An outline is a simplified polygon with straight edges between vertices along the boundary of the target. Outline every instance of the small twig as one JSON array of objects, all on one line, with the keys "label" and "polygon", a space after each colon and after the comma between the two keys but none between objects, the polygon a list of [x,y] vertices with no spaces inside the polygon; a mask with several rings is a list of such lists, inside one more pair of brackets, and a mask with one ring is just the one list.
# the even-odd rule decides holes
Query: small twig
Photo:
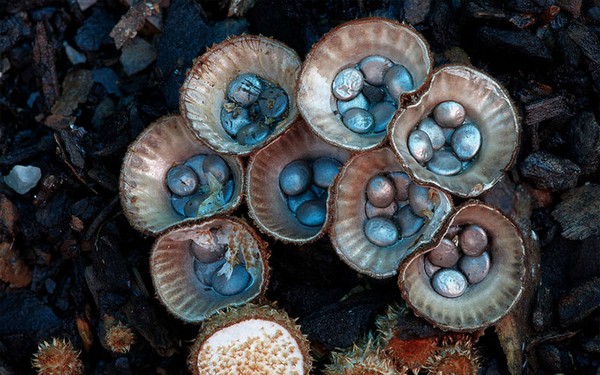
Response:
[{"label": "small twig", "polygon": [[89,226],[84,233],[84,239],[90,240],[93,236],[101,227],[105,221],[108,221],[110,215],[115,208],[118,204],[119,200],[118,196],[115,196],[107,206],[99,212],[99,213]]},{"label": "small twig", "polygon": [[66,153],[60,140],[60,137],[58,133],[54,133],[54,137],[60,151],[62,159],[71,171],[80,182],[95,194],[98,195],[99,193],[94,188],[89,185],[83,176],[81,176],[77,169],[69,161],[66,157]]}]

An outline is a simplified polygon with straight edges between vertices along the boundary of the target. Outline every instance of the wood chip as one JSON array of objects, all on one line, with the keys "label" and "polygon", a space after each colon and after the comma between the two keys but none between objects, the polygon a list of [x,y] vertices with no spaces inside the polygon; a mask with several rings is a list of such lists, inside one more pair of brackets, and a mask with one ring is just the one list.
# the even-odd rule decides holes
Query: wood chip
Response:
[{"label": "wood chip", "polygon": [[46,107],[51,108],[60,92],[56,69],[56,63],[55,50],[48,39],[47,23],[43,21],[36,24],[35,29],[35,40],[33,44],[33,50],[34,70],[39,80]]},{"label": "wood chip", "polygon": [[591,236],[600,234],[600,185],[594,184],[589,184],[576,188],[563,195],[563,200],[551,214],[562,226],[562,236],[568,239],[575,240],[581,240]]},{"label": "wood chip", "polygon": [[114,27],[110,34],[110,36],[114,39],[116,48],[121,49],[124,44],[129,40],[134,38],[138,32],[144,25],[147,17],[156,15],[161,11],[157,0],[148,2],[142,1],[131,7],[127,12]]},{"label": "wood chip", "polygon": [[590,59],[597,64],[600,64],[600,42],[596,34],[587,27],[583,25],[577,24],[573,24],[569,26],[567,33],[570,39],[577,44],[583,53],[585,55]]},{"label": "wood chip", "polygon": [[557,97],[547,98],[528,105],[525,108],[525,123],[528,125],[536,124],[546,120],[561,116],[570,116],[570,111],[566,101],[562,96],[555,96]]}]

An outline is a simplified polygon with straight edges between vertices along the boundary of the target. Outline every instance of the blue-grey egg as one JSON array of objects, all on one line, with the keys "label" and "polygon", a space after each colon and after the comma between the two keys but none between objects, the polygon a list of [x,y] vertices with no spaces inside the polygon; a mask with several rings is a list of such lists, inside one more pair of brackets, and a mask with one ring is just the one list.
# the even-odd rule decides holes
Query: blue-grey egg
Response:
[{"label": "blue-grey egg", "polygon": [[195,172],[198,177],[198,182],[200,186],[206,185],[208,182],[208,178],[206,174],[203,169],[203,165],[206,155],[204,154],[199,154],[187,159],[184,164],[186,166],[191,168]]},{"label": "blue-grey egg", "polygon": [[385,57],[377,55],[372,55],[364,58],[359,62],[359,67],[362,72],[364,76],[365,81],[371,85],[380,86],[384,84],[384,77],[388,71],[394,64],[391,60]]},{"label": "blue-grey egg", "polygon": [[264,90],[258,99],[259,108],[263,116],[268,118],[275,119],[280,117],[284,115],[288,108],[289,100],[285,90],[279,87],[271,87]]},{"label": "blue-grey egg", "polygon": [[404,238],[409,237],[417,233],[424,225],[425,219],[416,215],[411,208],[410,205],[407,205],[398,210],[394,217],[394,221],[398,228],[399,228],[400,236]]},{"label": "blue-grey egg", "polygon": [[171,192],[180,196],[185,196],[190,195],[196,192],[198,185],[198,177],[191,168],[184,165],[178,165],[169,169],[167,173],[166,180],[167,186]]},{"label": "blue-grey egg", "polygon": [[387,175],[394,184],[396,189],[396,200],[400,201],[404,201],[408,199],[408,190],[409,186],[412,182],[410,178],[406,173],[402,172],[392,172]]},{"label": "blue-grey egg", "polygon": [[433,149],[431,141],[426,133],[420,130],[413,130],[410,134],[408,140],[408,147],[409,151],[416,161],[422,164],[426,163],[432,158],[433,154]]},{"label": "blue-grey egg", "polygon": [[491,265],[491,261],[488,252],[483,252],[482,254],[476,257],[473,257],[465,255],[460,258],[458,265],[459,269],[466,277],[470,284],[474,284],[480,282],[485,279],[489,272]]},{"label": "blue-grey egg", "polygon": [[303,192],[299,194],[295,195],[291,195],[287,196],[287,201],[288,207],[292,213],[296,214],[298,207],[302,204],[308,201],[318,199],[318,198],[315,194],[311,189],[308,189]]},{"label": "blue-grey egg", "polygon": [[378,87],[370,85],[366,83],[365,84],[362,90],[362,93],[370,103],[378,103],[382,101],[383,101],[386,94],[386,90],[382,87]]},{"label": "blue-grey egg", "polygon": [[457,263],[460,257],[459,251],[455,244],[450,239],[444,238],[434,249],[427,253],[427,257],[432,264],[439,267],[450,268],[454,267]]},{"label": "blue-grey egg", "polygon": [[200,282],[206,286],[212,286],[212,280],[217,271],[222,267],[226,260],[223,258],[214,262],[206,263],[202,262],[195,258],[193,258],[193,263],[194,271],[195,275]]},{"label": "blue-grey egg", "polygon": [[387,177],[382,175],[378,175],[373,177],[367,182],[366,191],[367,198],[370,203],[377,207],[383,208],[388,206],[394,201],[396,194],[395,186],[393,182]]},{"label": "blue-grey egg", "polygon": [[215,273],[212,279],[212,288],[218,293],[227,296],[231,296],[242,292],[251,284],[252,277],[244,266],[240,264],[236,264],[233,268],[230,278],[227,278],[226,275]]},{"label": "blue-grey egg", "polygon": [[224,258],[226,250],[225,246],[220,245],[216,246],[212,243],[200,241],[197,242],[189,239],[189,249],[192,256],[199,261],[203,263],[211,263],[216,262]]},{"label": "blue-grey egg", "polygon": [[463,274],[453,269],[441,269],[434,274],[432,278],[432,285],[434,290],[441,296],[449,298],[457,298],[464,294],[468,286],[467,280]]},{"label": "blue-grey egg", "polygon": [[443,131],[441,127],[431,118],[427,117],[422,120],[416,128],[426,133],[431,141],[432,147],[434,150],[438,150],[442,148],[446,143],[446,139]]},{"label": "blue-grey egg", "polygon": [[[196,217],[200,215],[205,215],[203,214],[207,213],[204,209],[201,213],[201,206],[205,201],[208,196],[204,193],[200,192],[191,196],[190,196],[188,200],[184,206],[184,215],[187,217]],[[216,207],[215,208],[216,211]]]},{"label": "blue-grey egg", "polygon": [[326,204],[323,200],[317,199],[319,200],[310,200],[302,204],[298,207],[296,212],[296,216],[299,222],[304,225],[314,227],[321,226],[325,222],[327,209],[326,208]]},{"label": "blue-grey egg", "polygon": [[271,133],[271,130],[268,126],[256,123],[252,123],[240,129],[237,135],[237,142],[242,145],[254,146],[265,141]]},{"label": "blue-grey egg", "polygon": [[262,85],[259,77],[251,73],[245,73],[239,75],[231,81],[227,88],[226,93],[228,99],[244,107],[248,107],[249,106],[257,101],[262,91]]},{"label": "blue-grey egg", "polygon": [[224,106],[221,110],[220,119],[222,125],[224,129],[230,136],[235,138],[241,128],[251,123],[250,115],[248,109],[243,107],[237,106],[232,107],[234,108],[227,108],[230,106]]},{"label": "blue-grey egg", "polygon": [[401,94],[414,90],[414,85],[412,76],[410,72],[402,65],[397,64],[391,67],[386,73],[384,79],[385,86],[391,97],[392,97],[396,103]]},{"label": "blue-grey egg", "polygon": [[451,142],[452,148],[459,159],[465,161],[472,159],[478,152],[480,148],[482,140],[480,131],[473,123],[465,123],[456,129],[451,138]]},{"label": "blue-grey egg", "polygon": [[360,134],[368,133],[373,129],[374,125],[374,119],[372,115],[367,111],[363,109],[357,108],[351,108],[343,115],[342,120],[343,124],[349,129],[354,132]]},{"label": "blue-grey egg", "polygon": [[317,159],[312,163],[313,179],[314,184],[322,188],[328,188],[332,183],[334,179],[337,175],[342,165],[339,161],[333,158],[329,157],[322,157]]},{"label": "blue-grey egg", "polygon": [[375,245],[382,247],[386,247],[394,244],[398,239],[398,231],[392,220],[382,217],[373,217],[375,218],[368,219],[365,224],[364,231],[366,238]]},{"label": "blue-grey egg", "polygon": [[343,115],[349,110],[353,108],[358,108],[368,110],[369,106],[369,102],[364,94],[361,93],[352,99],[347,101],[338,100],[337,103],[338,112]]},{"label": "blue-grey egg", "polygon": [[203,165],[203,170],[205,173],[209,173],[213,175],[221,185],[225,184],[229,179],[231,175],[231,171],[228,165],[223,158],[218,155],[214,154],[208,154],[204,160]]},{"label": "blue-grey egg", "polygon": [[288,195],[294,195],[299,194],[307,190],[311,183],[312,179],[312,168],[305,160],[295,160],[286,165],[280,173],[279,178],[279,184],[282,191]]},{"label": "blue-grey egg", "polygon": [[339,72],[335,77],[332,86],[333,95],[338,99],[347,101],[357,96],[362,90],[364,83],[364,77],[360,70],[350,67]]},{"label": "blue-grey egg", "polygon": [[462,163],[458,159],[452,152],[442,149],[434,152],[432,157],[429,161],[426,166],[430,171],[436,174],[444,176],[450,176],[458,174],[462,169]]},{"label": "blue-grey egg", "polygon": [[394,104],[387,102],[381,102],[372,106],[369,111],[373,116],[375,124],[373,130],[373,132],[377,133],[381,132],[386,131],[389,123],[393,117],[396,112],[396,107]]},{"label": "blue-grey egg", "polygon": [[439,125],[443,127],[451,128],[455,128],[461,125],[465,119],[466,115],[465,108],[459,103],[455,101],[445,101],[440,103],[434,108],[433,115],[435,122]]},{"label": "blue-grey egg", "polygon": [[483,228],[475,224],[467,225],[459,235],[459,245],[463,253],[469,256],[477,256],[481,255],[486,248],[488,244],[488,237],[486,232]]},{"label": "blue-grey egg", "polygon": [[189,196],[182,197],[175,194],[172,194],[170,198],[171,205],[174,210],[174,211],[183,216],[185,216],[184,209],[185,205],[189,199]]},{"label": "blue-grey egg", "polygon": [[429,196],[429,188],[421,186],[413,182],[409,187],[408,197],[410,206],[412,210],[416,215],[424,218],[428,216],[428,214],[432,212],[434,208],[434,205]]}]

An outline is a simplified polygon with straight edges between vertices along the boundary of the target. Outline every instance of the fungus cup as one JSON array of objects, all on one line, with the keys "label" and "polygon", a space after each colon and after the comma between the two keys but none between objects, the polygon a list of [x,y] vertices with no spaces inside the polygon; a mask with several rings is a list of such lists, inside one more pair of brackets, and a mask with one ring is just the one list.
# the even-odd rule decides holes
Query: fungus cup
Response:
[{"label": "fungus cup", "polygon": [[[344,126],[336,106],[336,101],[332,91],[332,85],[336,76],[341,70],[358,64],[363,58],[374,55],[386,57],[395,63],[404,66],[411,73],[415,88],[404,95],[409,95],[417,91],[427,81],[432,67],[431,56],[427,42],[410,26],[382,18],[365,18],[342,24],[328,33],[317,42],[306,58],[299,77],[297,96],[298,106],[303,117],[319,137],[339,147],[354,151],[362,151],[376,148],[383,143],[386,137],[386,131],[370,134],[359,134]],[[393,98],[397,102],[401,98]]]},{"label": "fungus cup", "polygon": [[[181,89],[180,112],[195,136],[202,140],[214,150],[222,154],[248,155],[254,150],[261,147],[281,134],[285,128],[294,122],[298,115],[298,110],[294,97],[297,76],[300,70],[301,62],[296,52],[280,42],[264,36],[244,35],[230,38],[210,48],[206,53],[196,59],[193,66],[189,71]],[[255,144],[241,144],[228,134],[221,123],[221,112],[227,99],[226,90],[232,80],[244,73],[251,73],[284,90],[289,102],[287,114],[283,119],[273,126],[271,133],[263,140]]]},{"label": "fungus cup", "polygon": [[[425,184],[436,186],[452,194],[462,197],[472,197],[477,196],[494,186],[515,161],[520,140],[520,127],[515,107],[505,90],[494,79],[479,71],[469,67],[456,65],[443,67],[434,72],[428,85],[424,90],[417,102],[399,110],[390,124],[389,132],[391,146],[403,166],[415,181]],[[415,127],[440,103],[449,100],[458,102],[465,108],[467,117],[477,125],[481,134],[481,147],[477,155],[467,168],[458,174],[447,176],[434,173],[419,163],[411,153],[408,146],[409,136]]]},{"label": "fungus cup", "polygon": [[189,367],[194,375],[208,374],[223,375],[235,374],[258,375],[277,375],[281,374],[300,375],[309,374],[312,364],[312,359],[309,353],[309,343],[296,324],[284,311],[275,309],[269,306],[260,306],[248,304],[240,308],[235,308],[216,314],[204,322],[198,336],[195,341],[188,359]]},{"label": "fungus cup", "polygon": [[234,183],[233,196],[227,203],[204,216],[190,217],[184,217],[175,211],[170,200],[171,194],[168,189],[166,182],[167,174],[170,168],[185,161],[189,158],[199,154],[215,154],[212,150],[194,137],[184,124],[180,116],[171,115],[161,118],[147,127],[129,147],[122,165],[120,177],[120,196],[124,214],[135,229],[147,234],[156,235],[184,222],[189,222],[219,214],[226,214],[234,210],[242,201],[243,184],[244,180],[242,164],[239,158],[231,156],[222,157],[229,167]]},{"label": "fungus cup", "polygon": [[356,271],[375,278],[385,278],[395,275],[401,262],[415,252],[428,247],[431,242],[435,240],[443,229],[446,220],[452,212],[453,205],[449,195],[441,190],[431,188],[428,194],[433,204],[433,210],[427,213],[428,217],[417,232],[407,237],[394,241],[392,245],[383,247],[375,245],[366,237],[364,229],[367,218],[366,211],[367,197],[365,191],[370,178],[384,173],[395,172],[404,172],[402,167],[390,149],[383,148],[355,155],[350,158],[339,173],[333,192],[334,206],[334,220],[330,229],[330,237],[337,253],[343,261]]},{"label": "fungus cup", "polygon": [[425,255],[434,248],[441,239],[437,240],[432,247],[426,248],[414,253],[402,265],[399,272],[398,283],[404,298],[415,314],[424,318],[434,325],[445,330],[460,331],[474,331],[492,325],[509,312],[519,299],[524,288],[525,268],[525,249],[521,235],[514,223],[492,207],[477,201],[470,201],[459,207],[449,221],[449,226],[444,231],[444,235],[449,228],[471,224],[475,224],[483,228],[488,234],[489,241],[487,250],[491,259],[491,266],[487,275],[482,281],[468,286],[464,294],[455,298],[443,297],[433,289],[431,281],[424,268]]},{"label": "fungus cup", "polygon": [[152,279],[159,298],[169,311],[179,318],[187,322],[200,322],[217,311],[229,306],[239,306],[264,294],[268,283],[269,271],[266,243],[259,238],[253,229],[239,219],[221,217],[208,219],[202,222],[173,229],[158,237],[153,245],[150,261]]},{"label": "fungus cup", "polygon": [[247,167],[246,193],[249,213],[261,231],[279,240],[286,242],[302,244],[316,240],[326,232],[331,218],[332,197],[331,193],[332,185],[328,189],[327,205],[325,224],[318,226],[309,226],[302,224],[289,208],[287,200],[280,188],[279,177],[285,166],[296,160],[315,160],[322,157],[328,157],[344,163],[349,156],[349,152],[326,143],[314,135],[303,121],[299,120],[285,132],[282,136],[253,155]]}]

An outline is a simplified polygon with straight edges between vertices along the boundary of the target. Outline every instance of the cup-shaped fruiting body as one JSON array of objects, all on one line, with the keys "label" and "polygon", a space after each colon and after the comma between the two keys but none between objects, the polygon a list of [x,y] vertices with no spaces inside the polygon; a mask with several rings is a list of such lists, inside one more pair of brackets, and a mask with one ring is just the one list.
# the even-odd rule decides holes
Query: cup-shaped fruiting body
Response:
[{"label": "cup-shaped fruiting body", "polygon": [[[211,48],[204,54],[195,60],[193,67],[188,72],[187,77],[181,89],[180,112],[195,135],[219,153],[228,154],[246,155],[278,136],[282,131],[296,119],[298,111],[294,96],[296,87],[296,80],[302,63],[296,52],[279,41],[261,36],[244,35],[230,38]],[[271,89],[283,90],[287,96],[286,114],[275,123],[270,123],[268,134],[254,134],[254,141],[250,144],[241,143],[230,135],[231,130],[223,126],[221,115],[228,100],[228,92],[234,96],[235,87],[231,88],[232,81],[244,78],[247,73],[252,82],[244,81],[238,91],[243,98],[234,98],[246,105],[255,99],[256,85],[252,83],[256,79],[264,80]],[[276,95],[265,101],[271,111],[278,107],[280,97],[284,99],[284,95]],[[242,109],[233,107],[224,109],[233,112]],[[233,117],[236,121],[240,118],[236,112]]]},{"label": "cup-shaped fruiting body", "polygon": [[372,334],[368,334],[366,338],[362,339],[347,350],[339,351],[335,351],[331,353],[331,363],[326,366],[323,372],[326,375],[400,375],[401,373],[395,368],[394,364],[377,344],[377,340]]},{"label": "cup-shaped fruiting body", "polygon": [[155,240],[150,258],[152,279],[159,298],[169,311],[182,320],[189,322],[199,322],[215,312],[228,306],[238,306],[264,294],[268,282],[269,270],[266,243],[260,239],[253,229],[238,219],[233,218],[217,217],[195,224],[176,228],[165,233]]},{"label": "cup-shaped fruiting body", "polygon": [[455,228],[460,228],[464,234],[466,229],[476,226],[485,230],[487,237],[486,253],[489,254],[489,267],[484,278],[468,285],[462,293],[455,297],[446,297],[434,289],[434,284],[425,265],[428,258],[428,253],[437,248],[439,241],[430,248],[414,254],[401,265],[398,282],[404,298],[415,313],[443,329],[458,331],[474,331],[493,324],[509,312],[519,299],[524,287],[525,267],[525,249],[521,235],[514,223],[494,208],[477,201],[470,201],[459,207],[446,226],[443,240],[450,239],[460,244]]},{"label": "cup-shaped fruiting body", "polygon": [[248,304],[240,308],[230,310],[215,315],[203,322],[200,332],[193,346],[187,363],[194,375],[208,374],[223,375],[236,374],[259,375],[274,375],[285,374],[308,375],[312,365],[308,341],[294,321],[284,311],[275,309],[269,306],[260,306]]},{"label": "cup-shaped fruiting body", "polygon": [[435,354],[439,349],[439,344],[440,338],[434,335],[426,337],[408,338],[403,339],[400,335],[398,327],[398,322],[406,321],[407,309],[404,305],[392,304],[383,315],[379,315],[376,319],[378,345],[386,355],[403,374],[417,374],[424,370],[428,361],[433,358]]},{"label": "cup-shaped fruiting body", "polygon": [[[520,127],[517,112],[513,103],[503,88],[492,78],[474,68],[463,66],[447,66],[435,71],[429,84],[417,102],[399,111],[390,124],[390,138],[393,150],[399,157],[403,166],[414,179],[425,184],[434,185],[461,197],[474,197],[491,188],[513,164],[517,155],[520,137]],[[418,147],[423,144],[416,138],[424,132],[414,131],[431,115],[451,131],[452,122],[447,122],[447,117],[453,115],[458,118],[467,116],[465,122],[471,122],[476,125],[481,144],[475,156],[468,161],[468,165],[462,167],[459,159],[448,156],[449,152],[442,148],[438,151],[431,150],[433,154],[439,153],[433,166],[427,167],[423,164],[431,159],[425,147]],[[438,107],[443,102],[448,103],[456,102],[464,107],[465,114],[457,113],[451,108]],[[435,173],[440,167],[445,174],[455,167],[451,162],[458,163],[458,169],[450,175]],[[466,127],[460,139],[473,138]],[[434,112],[436,108],[444,109],[446,117]],[[448,163],[442,163],[442,159],[447,159]]]},{"label": "cup-shaped fruiting body", "polygon": [[[402,189],[409,190],[397,201],[404,205],[396,209],[392,220],[381,219],[376,213],[375,219],[385,223],[394,222],[399,227],[397,239],[384,246],[377,245],[367,236],[373,219],[368,217],[369,201],[367,190],[373,178],[379,176],[391,176],[399,172],[407,178],[402,167],[393,153],[388,147],[353,155],[342,168],[334,186],[333,196],[334,202],[334,220],[330,228],[330,236],[337,253],[343,261],[356,271],[377,278],[385,278],[395,275],[401,262],[418,249],[425,248],[438,236],[447,218],[454,208],[450,196],[444,192],[434,188],[428,189],[409,181],[405,186],[401,186],[403,182],[398,182],[398,195]],[[419,220],[418,225],[405,236],[402,236],[403,228],[411,229],[413,226],[412,219]],[[416,208],[421,201],[431,205],[423,209]],[[417,211],[420,216],[411,213]]]},{"label": "cup-shaped fruiting body", "polygon": [[325,187],[322,194],[326,194],[325,198],[325,220],[323,224],[314,226],[305,225],[298,219],[298,207],[295,214],[292,209],[296,202],[290,200],[305,195],[311,195],[305,199],[317,198],[310,190],[307,194],[301,193],[294,196],[288,196],[282,190],[280,182],[282,172],[287,166],[296,161],[306,162],[309,169],[308,173],[314,180],[315,174],[311,171],[317,168],[314,163],[319,160],[329,160],[343,164],[349,156],[349,152],[324,142],[313,134],[303,120],[297,120],[282,136],[253,155],[247,167],[246,195],[250,215],[261,230],[265,233],[277,239],[292,243],[305,243],[315,240],[324,234],[330,221],[331,193],[332,186]]},{"label": "cup-shaped fruiting body", "polygon": [[[372,81],[373,85],[368,85],[370,75],[380,72],[381,64],[370,64],[379,60],[388,61],[387,68],[400,75],[404,74],[411,77],[412,84],[402,94],[409,95],[418,90],[428,79],[432,67],[430,51],[426,41],[411,27],[391,20],[380,18],[367,18],[345,23],[325,35],[313,48],[305,60],[299,79],[297,95],[298,106],[303,117],[319,136],[328,142],[340,147],[355,151],[377,148],[386,138],[385,124],[380,131],[370,131],[368,121],[364,121],[368,116],[362,103],[364,96],[374,98],[369,90],[381,83]],[[354,108],[349,119],[344,120],[340,110],[338,100],[350,98],[362,90],[362,93],[343,105]],[[392,88],[390,84],[383,84],[392,94],[387,94],[396,105],[400,99],[399,89]],[[383,108],[371,109],[371,113],[378,113],[374,117],[382,116]],[[365,101],[372,106],[380,98]],[[366,85],[361,82],[361,76],[365,76]],[[339,88],[345,88],[338,93],[334,92]],[[371,57],[369,61],[362,60]],[[378,122],[375,118],[375,128]]]},{"label": "cup-shaped fruiting body", "polygon": [[472,342],[468,340],[458,340],[457,342],[445,343],[435,355],[427,361],[426,366],[430,374],[451,374],[474,375],[479,374],[480,364],[480,358]]},{"label": "cup-shaped fruiting body", "polygon": [[80,358],[80,352],[74,348],[70,341],[62,339],[53,338],[51,342],[44,341],[39,344],[37,352],[34,355],[32,362],[33,367],[36,369],[39,375],[80,375],[84,373],[84,368],[82,360]]},{"label": "cup-shaped fruiting body", "polygon": [[173,115],[161,118],[146,128],[130,146],[123,161],[120,178],[120,195],[124,213],[133,227],[142,232],[153,235],[158,234],[182,222],[191,221],[219,214],[226,214],[234,210],[241,202],[244,182],[242,165],[240,159],[232,156],[221,156],[222,160],[227,163],[233,183],[233,191],[230,200],[222,206],[215,205],[214,209],[202,214],[186,217],[175,210],[171,199],[173,195],[166,183],[171,168],[184,162],[197,155],[215,155],[214,151],[198,140],[185,125],[182,117]]}]

